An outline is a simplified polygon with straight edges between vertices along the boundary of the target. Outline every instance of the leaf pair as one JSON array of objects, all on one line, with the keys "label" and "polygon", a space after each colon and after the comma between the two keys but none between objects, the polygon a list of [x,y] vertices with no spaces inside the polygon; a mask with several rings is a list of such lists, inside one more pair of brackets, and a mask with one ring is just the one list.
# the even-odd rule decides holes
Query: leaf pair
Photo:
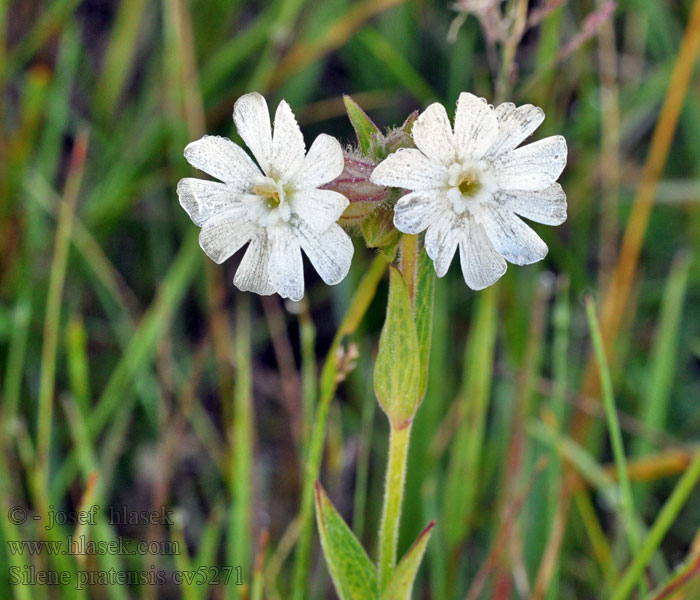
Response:
[{"label": "leaf pair", "polygon": [[320,484],[316,482],[315,504],[318,527],[324,556],[337,593],[341,600],[409,600],[414,581],[435,522],[431,522],[423,531],[399,563],[386,588],[380,594],[377,569],[358,540],[333,505]]}]

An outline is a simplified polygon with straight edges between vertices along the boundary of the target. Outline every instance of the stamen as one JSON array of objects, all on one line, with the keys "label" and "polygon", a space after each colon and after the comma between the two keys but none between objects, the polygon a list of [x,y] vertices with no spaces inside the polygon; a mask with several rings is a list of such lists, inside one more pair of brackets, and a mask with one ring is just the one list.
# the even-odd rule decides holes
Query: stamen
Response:
[{"label": "stamen", "polygon": [[268,209],[273,209],[278,207],[281,201],[280,199],[278,190],[276,186],[268,183],[264,183],[253,186],[253,192],[261,198],[265,199],[265,203]]},{"label": "stamen", "polygon": [[467,196],[475,196],[479,191],[482,185],[472,171],[462,174],[459,180],[458,187],[462,195]]}]

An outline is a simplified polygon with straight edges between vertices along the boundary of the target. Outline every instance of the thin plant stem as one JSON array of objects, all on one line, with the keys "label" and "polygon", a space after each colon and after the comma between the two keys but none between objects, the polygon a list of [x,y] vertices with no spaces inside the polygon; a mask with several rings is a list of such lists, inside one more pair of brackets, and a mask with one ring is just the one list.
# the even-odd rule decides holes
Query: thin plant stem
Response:
[{"label": "thin plant stem", "polygon": [[[620,427],[615,404],[611,376],[605,353],[604,344],[596,315],[596,308],[592,297],[587,297],[586,302],[586,310],[593,347],[599,369],[603,402],[620,489],[621,503],[622,512],[631,552],[634,556],[639,552],[640,542],[635,515],[634,504]],[[645,583],[640,580],[640,586],[641,598],[646,595]]]},{"label": "thin plant stem", "polygon": [[[250,325],[250,307],[247,295],[240,295],[236,309],[236,326],[235,347],[236,373],[234,389],[233,421],[229,443],[232,455],[231,490],[233,500],[230,516],[229,552],[230,564],[241,566],[246,580],[250,570],[250,549],[252,545],[252,525],[251,514],[252,502],[253,448],[252,366],[250,359],[251,352]],[[240,597],[238,586],[228,586],[230,599]]]},{"label": "thin plant stem", "polygon": [[406,468],[412,422],[409,422],[400,426],[392,425],[390,431],[388,464],[385,485],[384,502],[379,537],[379,573],[380,589],[384,590],[395,570],[401,510],[403,500]]},{"label": "thin plant stem", "polygon": [[73,218],[83,173],[87,148],[87,130],[82,130],[77,137],[71,160],[71,164],[58,219],[53,257],[48,290],[44,325],[41,370],[39,388],[37,431],[37,459],[36,478],[37,490],[42,490],[41,497],[48,501],[44,493],[48,488],[49,458],[53,417],[53,402],[55,387],[55,376],[61,311],[60,310],[65,279]]},{"label": "thin plant stem", "polygon": [[[396,565],[398,539],[405,484],[406,468],[412,425],[412,419],[405,422],[396,423],[390,418],[390,431],[388,464],[386,473],[384,501],[379,536],[379,579],[380,591],[384,590],[390,580]],[[411,303],[415,303],[418,267],[418,243],[416,235],[404,235],[401,240],[400,257],[401,272]]]},{"label": "thin plant stem", "polygon": [[315,353],[316,331],[307,302],[299,316],[299,330],[302,364],[301,384],[302,428],[301,440],[303,445],[308,440],[312,425],[314,407],[318,394],[316,371],[317,367]]}]

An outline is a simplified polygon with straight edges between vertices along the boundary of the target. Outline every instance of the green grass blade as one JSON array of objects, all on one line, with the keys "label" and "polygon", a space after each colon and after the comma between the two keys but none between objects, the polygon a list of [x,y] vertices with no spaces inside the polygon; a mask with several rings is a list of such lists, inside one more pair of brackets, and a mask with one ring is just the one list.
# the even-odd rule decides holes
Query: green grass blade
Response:
[{"label": "green grass blade", "polygon": [[111,32],[109,41],[98,81],[96,85],[93,101],[93,111],[98,121],[104,121],[113,117],[118,101],[123,91],[129,72],[136,64],[134,59],[138,46],[136,38],[142,23],[143,14],[149,3],[138,0],[121,0]]},{"label": "green grass blade", "polygon": [[681,510],[700,479],[700,452],[697,452],[692,461],[674,488],[673,492],[663,506],[650,530],[646,539],[634,557],[632,563],[624,573],[619,583],[613,591],[610,600],[624,600],[629,597],[633,589],[642,577],[646,566],[659,546],[667,532],[674,523]]},{"label": "green grass blade", "polygon": [[[244,581],[250,581],[252,537],[253,434],[252,376],[250,326],[250,307],[247,295],[242,295],[238,298],[236,311],[235,352],[235,370],[233,421],[229,438],[231,457],[231,491],[232,501],[229,522],[228,551],[229,564],[241,567]],[[239,586],[228,586],[228,598],[239,598]]]},{"label": "green grass blade", "polygon": [[[603,340],[596,315],[596,308],[592,297],[587,297],[586,302],[586,312],[594,351],[598,365],[602,397],[620,488],[622,516],[630,549],[630,553],[634,556],[638,553],[640,545],[639,534],[636,523],[637,517],[628,473],[627,466],[612,385],[612,381],[605,352]],[[641,578],[639,581],[642,598],[646,593],[646,586]]]},{"label": "green grass blade", "polygon": [[368,25],[358,33],[357,38],[370,53],[395,80],[400,85],[406,89],[418,100],[423,104],[441,97],[402,55],[396,51],[392,45],[384,39],[380,33]]}]

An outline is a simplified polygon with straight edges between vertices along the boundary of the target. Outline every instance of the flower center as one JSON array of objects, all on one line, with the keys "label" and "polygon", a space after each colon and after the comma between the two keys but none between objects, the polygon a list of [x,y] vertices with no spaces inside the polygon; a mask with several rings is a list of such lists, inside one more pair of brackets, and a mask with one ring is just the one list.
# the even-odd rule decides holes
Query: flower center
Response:
[{"label": "flower center", "polygon": [[262,198],[267,208],[271,210],[279,207],[282,200],[281,200],[279,191],[276,185],[267,182],[253,186],[253,191],[256,195]]},{"label": "flower center", "polygon": [[250,197],[257,199],[256,206],[253,213],[255,219],[262,227],[269,227],[284,222],[289,222],[291,215],[291,207],[286,197],[286,191],[283,186],[274,179],[270,177],[261,176],[255,183],[252,189],[254,195]]},{"label": "flower center", "polygon": [[475,196],[479,191],[481,187],[481,184],[476,175],[472,170],[463,174],[462,175],[457,186],[463,196]]},{"label": "flower center", "polygon": [[447,196],[456,214],[461,214],[468,210],[474,210],[479,203],[490,200],[494,188],[494,181],[488,170],[488,166],[485,162],[471,163],[464,163],[456,162],[448,169]]}]

